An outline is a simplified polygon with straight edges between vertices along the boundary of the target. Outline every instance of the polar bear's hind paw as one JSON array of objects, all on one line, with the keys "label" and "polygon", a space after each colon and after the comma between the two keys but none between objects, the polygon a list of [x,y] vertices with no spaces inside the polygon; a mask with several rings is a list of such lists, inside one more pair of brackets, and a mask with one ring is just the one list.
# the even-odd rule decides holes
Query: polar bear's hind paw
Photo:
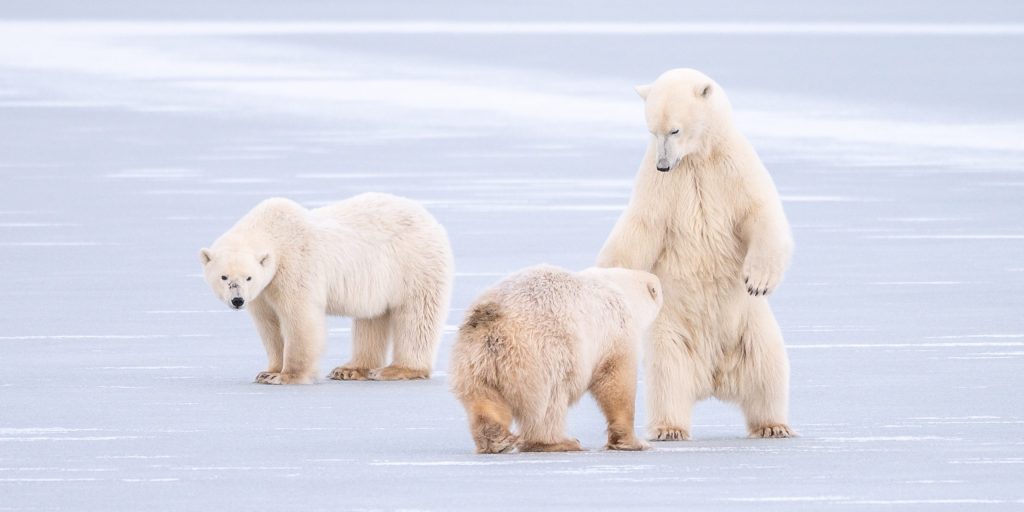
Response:
[{"label": "polar bear's hind paw", "polygon": [[521,441],[518,447],[520,452],[567,452],[584,451],[579,441],[573,438],[569,438],[553,443],[546,443]]},{"label": "polar bear's hind paw", "polygon": [[796,437],[796,433],[787,425],[783,424],[779,424],[775,425],[770,425],[754,429],[749,436],[752,438],[787,438]]},{"label": "polar bear's hind paw", "polygon": [[408,380],[427,379],[431,376],[429,370],[419,370],[395,366],[388,366],[375,369],[369,371],[369,379],[378,381],[387,380]]},{"label": "polar bear's hind paw", "polygon": [[358,368],[346,366],[339,366],[332,370],[328,377],[333,380],[369,380],[371,370],[367,368]]},{"label": "polar bear's hind paw", "polygon": [[687,429],[666,427],[659,427],[651,430],[650,439],[653,441],[685,441],[691,439]]}]

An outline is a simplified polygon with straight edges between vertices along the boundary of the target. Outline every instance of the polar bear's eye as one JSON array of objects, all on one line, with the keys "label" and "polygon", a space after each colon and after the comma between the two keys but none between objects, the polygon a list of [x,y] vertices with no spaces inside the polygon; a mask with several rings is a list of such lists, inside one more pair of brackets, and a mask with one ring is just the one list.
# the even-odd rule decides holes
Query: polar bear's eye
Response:
[{"label": "polar bear's eye", "polygon": [[679,133],[679,129],[675,129],[670,132],[670,135],[674,135]]},{"label": "polar bear's eye", "polygon": [[224,281],[228,280],[228,277],[226,275],[222,275],[221,278]]},{"label": "polar bear's eye", "polygon": [[655,287],[651,286],[649,286],[649,292],[653,300],[657,298],[657,291]]},{"label": "polar bear's eye", "polygon": [[252,279],[252,277],[250,276],[248,277],[247,277],[246,281],[251,281]]}]

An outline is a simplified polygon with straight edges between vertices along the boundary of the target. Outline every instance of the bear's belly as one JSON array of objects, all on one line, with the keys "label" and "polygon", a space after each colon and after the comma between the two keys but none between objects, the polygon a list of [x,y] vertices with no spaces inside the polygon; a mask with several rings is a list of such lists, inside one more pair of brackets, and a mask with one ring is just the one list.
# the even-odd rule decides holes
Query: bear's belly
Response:
[{"label": "bear's belly", "polygon": [[653,271],[662,281],[664,292],[664,306],[656,323],[667,323],[668,331],[682,334],[682,340],[697,357],[711,362],[719,359],[723,351],[739,342],[740,317],[749,298],[742,283],[742,266],[745,247],[730,229],[715,229],[707,225],[701,225],[696,229],[685,230],[677,229],[671,232],[664,251],[656,262]]},{"label": "bear's belly", "polygon": [[327,301],[326,314],[334,316],[342,316],[354,318],[374,318],[379,316],[387,311],[389,307],[388,297],[382,293],[376,294],[368,293],[356,299],[351,299],[345,296],[338,296],[331,298]]},{"label": "bear's belly", "polygon": [[398,302],[400,284],[397,280],[386,278],[395,274],[386,270],[378,273],[370,272],[363,272],[353,275],[337,276],[327,291],[326,311],[330,315],[358,318],[374,318],[384,313]]}]

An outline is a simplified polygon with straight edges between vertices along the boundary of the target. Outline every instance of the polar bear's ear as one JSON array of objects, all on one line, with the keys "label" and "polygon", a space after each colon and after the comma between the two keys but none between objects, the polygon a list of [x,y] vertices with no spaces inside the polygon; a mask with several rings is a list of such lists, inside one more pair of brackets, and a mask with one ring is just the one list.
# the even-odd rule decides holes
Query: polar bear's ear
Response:
[{"label": "polar bear's ear", "polygon": [[212,260],[212,254],[208,248],[202,248],[199,253],[199,257],[201,264],[205,266],[208,263]]},{"label": "polar bear's ear", "polygon": [[699,90],[698,95],[702,98],[706,98],[712,93],[713,89],[712,85],[708,84]]},{"label": "polar bear's ear", "polygon": [[651,85],[640,85],[635,87],[635,90],[642,99],[646,99],[651,89]]},{"label": "polar bear's ear", "polygon": [[260,265],[265,267],[268,264],[270,260],[270,255],[271,254],[267,253],[261,257],[259,261]]}]

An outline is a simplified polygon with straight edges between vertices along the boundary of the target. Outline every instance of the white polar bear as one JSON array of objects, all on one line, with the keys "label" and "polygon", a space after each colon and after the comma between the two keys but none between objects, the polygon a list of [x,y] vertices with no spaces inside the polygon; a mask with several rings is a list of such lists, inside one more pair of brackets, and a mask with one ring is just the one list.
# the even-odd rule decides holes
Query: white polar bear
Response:
[{"label": "white polar bear", "polygon": [[[205,277],[216,295],[236,310],[248,306],[268,354],[268,369],[256,375],[258,384],[312,383],[326,336],[326,314],[353,317],[353,356],[347,364],[334,369],[329,378],[340,380],[389,380],[429,378],[446,318],[453,277],[452,253],[445,229],[420,205],[412,200],[385,194],[367,193],[311,211],[288,199],[276,198],[261,202],[208,248],[200,251]],[[385,367],[390,338],[393,345],[393,362]]]},{"label": "white polar bear", "polygon": [[752,147],[732,123],[730,105],[724,91],[706,75],[691,69],[675,69],[662,74],[653,84],[636,88],[646,102],[646,121],[652,136],[638,172],[631,200],[601,250],[597,265],[633,268],[653,272],[661,279],[665,292],[664,307],[651,332],[646,360],[648,434],[657,440],[689,439],[692,409],[697,401],[713,396],[741,406],[751,437],[788,437],[795,435],[788,425],[789,366],[780,331],[765,296],[778,286],[789,261],[792,245],[791,234],[774,183]]},{"label": "white polar bear", "polygon": [[[589,389],[602,409],[608,422],[608,449],[639,450],[647,446],[634,435],[634,417],[637,362],[640,340],[657,315],[662,302],[659,278],[637,270],[591,268],[575,274],[546,264],[519,271],[486,291],[469,308],[453,349],[450,376],[452,390],[464,406],[469,417],[471,432],[479,453],[505,453],[517,447],[520,451],[581,451],[580,442],[565,435],[567,409]],[[519,437],[510,432],[513,419],[519,427]]]}]

